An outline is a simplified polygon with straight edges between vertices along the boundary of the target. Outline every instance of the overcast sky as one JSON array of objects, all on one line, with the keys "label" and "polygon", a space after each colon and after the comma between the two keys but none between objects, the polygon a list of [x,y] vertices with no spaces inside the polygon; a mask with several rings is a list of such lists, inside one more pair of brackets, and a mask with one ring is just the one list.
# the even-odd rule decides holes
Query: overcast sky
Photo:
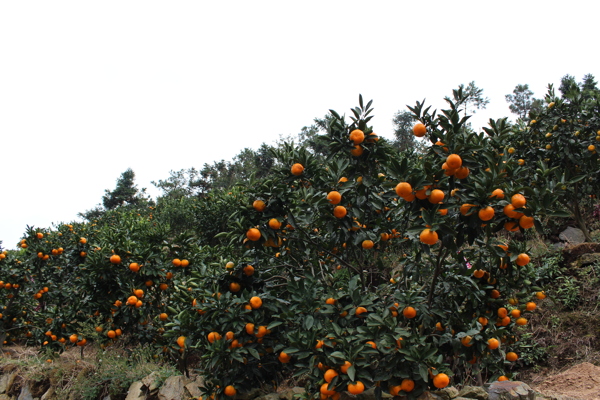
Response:
[{"label": "overcast sky", "polygon": [[258,148],[262,142],[272,144],[282,135],[295,134],[331,109],[347,114],[357,103],[359,93],[374,101],[374,129],[378,134],[391,138],[393,113],[425,98],[437,108],[458,84],[474,81],[491,101],[487,109],[477,113],[474,126],[481,127],[488,118],[511,116],[504,98],[518,84],[529,84],[537,97],[543,97],[548,83],[558,83],[566,73],[580,80],[589,72],[600,78],[600,56],[598,50],[599,2],[583,1],[313,1],[71,1],[0,1],[0,239],[5,247],[13,249],[28,225],[48,227],[55,223],[76,220],[76,214],[98,205],[105,189],[113,189],[120,174],[128,168],[134,169],[137,185],[157,194],[150,181],[168,178],[169,171],[197,167],[220,159],[231,160],[243,147]]}]

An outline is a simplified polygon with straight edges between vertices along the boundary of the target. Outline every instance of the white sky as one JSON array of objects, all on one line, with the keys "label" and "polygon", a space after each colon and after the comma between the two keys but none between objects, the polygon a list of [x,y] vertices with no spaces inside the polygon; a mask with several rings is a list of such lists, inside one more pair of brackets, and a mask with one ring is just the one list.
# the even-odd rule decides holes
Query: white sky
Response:
[{"label": "white sky", "polygon": [[157,194],[150,181],[168,178],[169,171],[197,167],[220,159],[231,160],[243,147],[257,148],[263,142],[272,144],[282,135],[295,134],[331,109],[347,114],[358,102],[358,94],[374,101],[374,131],[391,138],[393,113],[424,98],[438,108],[457,85],[474,81],[491,101],[488,109],[478,112],[474,125],[479,128],[487,119],[511,115],[504,97],[518,84],[528,83],[537,97],[543,97],[548,83],[558,83],[567,72],[580,81],[587,72],[600,79],[600,56],[597,50],[599,3],[590,1],[309,1],[58,1],[6,1],[0,2],[0,235],[4,246],[13,249],[28,225],[48,227],[54,222],[68,222],[100,202],[105,189],[114,189],[116,180],[128,167],[135,171],[137,185]]}]

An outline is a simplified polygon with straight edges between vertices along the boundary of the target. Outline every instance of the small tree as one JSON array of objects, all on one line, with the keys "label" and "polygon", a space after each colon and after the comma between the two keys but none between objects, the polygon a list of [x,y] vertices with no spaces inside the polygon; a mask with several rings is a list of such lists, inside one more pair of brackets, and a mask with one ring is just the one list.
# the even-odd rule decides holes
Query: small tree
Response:
[{"label": "small tree", "polygon": [[529,88],[528,84],[523,84],[525,85],[518,84],[513,91],[513,94],[508,94],[504,96],[509,105],[510,111],[518,116],[521,120],[526,120],[530,111],[540,109],[542,105],[542,100],[533,98],[533,92]]}]

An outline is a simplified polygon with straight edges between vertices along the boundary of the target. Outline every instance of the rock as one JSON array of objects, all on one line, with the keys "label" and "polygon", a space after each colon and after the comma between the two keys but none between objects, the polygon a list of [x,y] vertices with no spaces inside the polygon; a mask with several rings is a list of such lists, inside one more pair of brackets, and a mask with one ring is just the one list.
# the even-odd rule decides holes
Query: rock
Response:
[{"label": "rock", "polygon": [[146,395],[145,391],[146,387],[141,381],[137,381],[133,383],[132,383],[128,390],[127,396],[124,400],[144,400],[146,399]]},{"label": "rock", "polygon": [[276,393],[270,393],[256,398],[255,400],[279,400],[279,395]]},{"label": "rock", "polygon": [[417,397],[417,400],[444,400],[440,396],[431,392],[425,392],[423,393]]},{"label": "rock", "polygon": [[197,398],[203,395],[198,384],[196,380],[185,385],[185,388],[187,392],[187,397],[190,397]]},{"label": "rock", "polygon": [[152,373],[142,379],[141,381],[143,385],[147,387],[149,392],[151,392],[157,389],[158,389],[159,376],[157,371],[153,371]]},{"label": "rock", "polygon": [[458,396],[459,396],[472,399],[483,400],[488,400],[488,393],[484,388],[477,386],[464,386],[458,394]]},{"label": "rock", "polygon": [[584,266],[590,265],[600,261],[600,253],[589,253],[585,254],[582,254],[577,260],[572,263],[571,262],[571,267],[574,268],[580,268]]},{"label": "rock", "polygon": [[524,383],[519,381],[499,381],[491,384],[489,388],[489,400],[535,400],[536,395],[534,390]]},{"label": "rock", "polygon": [[191,381],[183,376],[170,376],[164,383],[160,389],[158,393],[158,400],[183,400],[185,393],[185,385]]},{"label": "rock", "polygon": [[[355,396],[353,397],[357,400],[376,400],[375,389],[375,387],[373,387],[367,390],[366,390],[362,393]],[[390,399],[394,398],[390,394],[386,392],[382,392],[381,396],[383,400],[384,399]]]},{"label": "rock", "polygon": [[[49,400],[53,398],[55,391],[54,387],[50,386],[50,387],[42,396],[40,400]],[[104,399],[102,400],[107,400],[105,399]],[[110,400],[109,398],[108,400]]]},{"label": "rock", "polygon": [[0,400],[14,400],[14,397],[9,396],[6,394],[0,394]]},{"label": "rock", "polygon": [[583,233],[580,229],[572,227],[568,227],[563,231],[559,235],[559,239],[570,244],[580,244],[585,242],[585,237]]},{"label": "rock", "polygon": [[110,395],[108,395],[106,396],[101,400],[111,400],[111,399]]},{"label": "rock", "polygon": [[0,394],[5,393],[9,390],[13,383],[17,375],[16,371],[8,374],[4,375],[0,378]]},{"label": "rock", "polygon": [[[236,397],[236,400],[247,400],[259,398],[263,392],[260,388],[253,388],[248,391],[242,393],[238,393]],[[196,379],[196,382],[202,382],[202,384],[199,384],[200,387],[203,387],[203,380],[199,375]]]},{"label": "rock", "polygon": [[297,387],[293,387],[293,388],[285,390],[281,392],[279,392],[279,398],[285,400],[294,400],[296,394],[300,395],[301,394],[305,393],[305,389],[303,388]]},{"label": "rock", "polygon": [[459,392],[455,387],[451,386],[450,387],[444,388],[444,389],[433,392],[435,394],[441,397],[442,399],[447,400],[451,400],[455,398],[459,395]]},{"label": "rock", "polygon": [[30,383],[28,382],[22,386],[21,391],[17,399],[18,400],[33,400],[33,397],[30,388]]}]

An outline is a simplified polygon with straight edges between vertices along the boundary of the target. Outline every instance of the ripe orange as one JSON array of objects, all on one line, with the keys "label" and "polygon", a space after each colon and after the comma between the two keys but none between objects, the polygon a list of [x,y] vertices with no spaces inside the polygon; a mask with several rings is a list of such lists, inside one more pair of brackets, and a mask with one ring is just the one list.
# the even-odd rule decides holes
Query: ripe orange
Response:
[{"label": "ripe orange", "polygon": [[461,344],[466,347],[471,347],[472,345],[471,340],[472,342],[472,337],[470,336],[463,336],[465,337],[461,338]]},{"label": "ripe orange", "polygon": [[511,232],[515,232],[519,231],[519,226],[518,222],[514,221],[506,221],[504,225],[504,229]]},{"label": "ripe orange", "polygon": [[546,295],[544,291],[539,291],[541,292],[537,292],[536,295],[537,299],[542,300],[546,298]]},{"label": "ripe orange", "polygon": [[518,355],[514,352],[510,352],[506,353],[506,360],[512,362],[516,361],[518,359]]},{"label": "ripe orange", "polygon": [[410,392],[414,389],[415,385],[414,381],[411,379],[403,379],[400,386],[401,386],[401,390],[408,393],[409,392]]},{"label": "ripe orange", "polygon": [[492,198],[503,199],[504,197],[504,193],[502,189],[498,188],[494,190],[493,190],[491,195],[488,197]]},{"label": "ripe orange", "polygon": [[69,341],[72,343],[76,343],[78,340],[78,336],[77,334],[73,334],[69,337]]},{"label": "ripe orange", "polygon": [[325,381],[328,383],[330,383],[333,379],[334,378],[339,375],[338,372],[333,369],[329,369],[325,372],[324,377]]},{"label": "ripe orange", "polygon": [[397,195],[404,198],[412,193],[412,186],[407,182],[402,182],[398,183],[395,189]]},{"label": "ripe orange", "polygon": [[521,315],[521,311],[518,309],[512,309],[510,313],[513,318],[519,318]]},{"label": "ripe orange", "polygon": [[462,205],[461,204],[460,211],[461,215],[466,216],[467,216],[471,215],[474,210],[472,212],[471,209],[472,208],[476,206],[474,204],[470,204],[466,203]]},{"label": "ripe orange", "polygon": [[534,225],[534,217],[527,216],[523,215],[523,216],[519,218],[519,226],[524,229],[529,229],[533,227]]},{"label": "ripe orange", "polygon": [[515,209],[522,208],[526,205],[526,200],[524,196],[520,194],[516,194],[511,197],[511,203],[512,205]]},{"label": "ripe orange", "polygon": [[236,282],[231,282],[229,286],[230,291],[234,293],[239,292],[241,288],[240,284]]},{"label": "ripe orange", "polygon": [[516,263],[519,266],[524,266],[530,262],[530,256],[524,253],[522,253],[517,256]]},{"label": "ripe orange", "polygon": [[115,254],[110,257],[110,262],[113,264],[120,264],[121,262],[121,257],[118,255]]},{"label": "ripe orange", "polygon": [[278,358],[280,362],[285,363],[289,363],[289,362],[291,359],[291,355],[289,355],[286,353],[282,351],[279,355]]},{"label": "ripe orange", "polygon": [[432,245],[436,244],[438,240],[438,235],[435,231],[431,231],[429,228],[425,228],[420,234],[419,238],[421,242],[425,244]]},{"label": "ripe orange", "polygon": [[413,128],[413,134],[418,137],[422,137],[426,135],[427,131],[427,130],[424,124],[420,123],[416,123]]},{"label": "ripe orange", "polygon": [[162,313],[159,315],[159,319],[162,321],[166,321],[168,318],[168,314],[164,313]]},{"label": "ripe orange", "polygon": [[368,311],[367,310],[365,307],[359,306],[361,307],[357,307],[355,313],[356,316],[359,316],[364,313]]},{"label": "ripe orange", "polygon": [[508,310],[506,308],[502,307],[497,310],[497,314],[499,318],[503,318],[507,316],[508,314]]},{"label": "ripe orange", "polygon": [[43,233],[39,232],[37,234],[36,232],[36,236],[38,239],[42,239],[44,237]]},{"label": "ripe orange", "polygon": [[255,296],[250,299],[250,304],[253,309],[257,309],[261,307],[263,303],[261,298],[257,296]]},{"label": "ripe orange", "polygon": [[527,302],[526,305],[526,310],[529,311],[534,311],[536,309],[537,305],[533,302]]},{"label": "ripe orange", "polygon": [[450,381],[449,376],[443,373],[439,373],[434,377],[433,382],[435,387],[439,389],[445,388],[449,383]]},{"label": "ripe orange", "polygon": [[488,346],[487,344],[488,349],[492,350],[496,349],[500,346],[500,342],[496,339],[494,338],[490,338],[488,341]]},{"label": "ripe orange", "polygon": [[377,349],[377,346],[375,342],[371,341],[367,341],[366,344],[370,346],[371,348],[376,349]]},{"label": "ripe orange", "polygon": [[362,248],[365,249],[371,249],[375,246],[374,245],[373,241],[369,240],[364,240],[362,243]]},{"label": "ripe orange", "polygon": [[442,202],[445,196],[444,192],[438,189],[435,189],[430,192],[429,199],[428,199],[430,203],[435,204]]},{"label": "ripe orange", "polygon": [[251,276],[253,275],[255,270],[253,266],[251,265],[247,265],[247,266],[243,268],[243,271],[246,276]]},{"label": "ripe orange", "polygon": [[302,175],[303,171],[304,171],[304,167],[303,165],[299,163],[295,163],[291,168],[291,174],[297,176]]},{"label": "ripe orange", "polygon": [[221,339],[223,337],[217,332],[210,332],[207,336],[209,342],[212,343]]},{"label": "ripe orange", "polygon": [[357,145],[363,142],[365,138],[364,132],[358,129],[356,129],[351,132],[349,136],[349,140],[353,142],[356,146]]},{"label": "ripe orange", "polygon": [[133,272],[137,272],[139,271],[140,267],[138,263],[130,263],[129,265],[129,269]]},{"label": "ripe orange", "polygon": [[345,364],[340,367],[340,371],[343,373],[347,373],[348,370],[352,365],[353,364],[348,361],[346,361],[343,363]]},{"label": "ripe orange", "polygon": [[357,395],[363,393],[365,388],[363,383],[361,381],[357,381],[354,383],[350,383],[347,388],[348,392],[354,395]]},{"label": "ripe orange", "polygon": [[417,313],[416,309],[411,306],[408,306],[404,308],[403,313],[404,317],[410,319],[416,317]]},{"label": "ripe orange", "polygon": [[507,377],[503,375],[503,376],[498,377],[498,381],[507,381],[510,379],[508,378]]},{"label": "ripe orange", "polygon": [[167,290],[168,286],[166,283],[161,283],[159,286],[160,290],[163,291]]},{"label": "ripe orange", "polygon": [[486,207],[481,209],[480,209],[478,213],[479,218],[483,221],[487,221],[491,220],[494,216],[495,211],[493,207],[489,206]]},{"label": "ripe orange", "polygon": [[137,303],[138,299],[136,296],[130,296],[127,300],[127,304],[130,305],[135,305]]},{"label": "ripe orange", "polygon": [[328,390],[328,383],[323,383],[320,388],[320,392],[321,394],[329,397],[329,396],[333,396],[336,394],[335,390]]},{"label": "ripe orange", "polygon": [[342,196],[341,195],[339,192],[335,191],[332,191],[328,193],[327,198],[330,203],[330,204],[335,205],[339,204],[341,201]]},{"label": "ripe orange", "polygon": [[394,385],[396,386],[391,386],[389,387],[389,391],[390,395],[394,396],[394,397],[398,396],[401,390],[402,390],[401,385]]},{"label": "ripe orange", "polygon": [[116,332],[114,330],[110,330],[107,332],[107,336],[112,339],[116,337]]},{"label": "ripe orange", "polygon": [[273,218],[269,220],[268,224],[271,229],[277,230],[281,228],[282,223],[275,218]]},{"label": "ripe orange", "polygon": [[81,239],[80,237],[79,243],[84,244],[88,243],[87,242],[87,239],[83,237]]},{"label": "ripe orange", "polygon": [[336,206],[333,211],[333,213],[335,217],[340,219],[346,216],[347,212],[346,208],[343,206]]},{"label": "ripe orange", "polygon": [[524,215],[523,214],[515,211],[514,212],[515,208],[512,204],[508,204],[503,208],[503,212],[507,217],[517,219]]},{"label": "ripe orange", "polygon": [[253,209],[259,212],[263,212],[265,210],[266,206],[265,202],[262,200],[255,200],[253,203]]},{"label": "ripe orange", "polygon": [[142,298],[144,295],[144,291],[141,289],[137,289],[133,291],[134,295],[138,298]]},{"label": "ripe orange", "polygon": [[526,325],[528,321],[527,320],[526,318],[522,317],[520,318],[519,318],[514,322],[518,325],[522,326]]},{"label": "ripe orange", "polygon": [[457,154],[451,154],[447,157],[446,162],[447,166],[451,169],[457,170],[455,169],[461,168],[462,164],[462,158]]},{"label": "ripe orange", "polygon": [[254,333],[255,325],[252,323],[247,323],[245,326],[245,330],[249,335],[253,335]]},{"label": "ripe orange", "polygon": [[362,146],[358,145],[355,145],[353,150],[350,151],[351,154],[355,157],[359,157],[363,154],[364,150]]},{"label": "ripe orange", "polygon": [[465,179],[469,176],[470,172],[469,168],[464,166],[463,166],[456,170],[456,171],[454,175],[456,178],[461,179]]},{"label": "ripe orange", "polygon": [[491,292],[490,297],[494,299],[496,299],[500,297],[500,292],[498,290],[494,289]]},{"label": "ripe orange", "polygon": [[224,392],[225,395],[228,396],[232,397],[236,395],[237,394],[237,390],[231,385],[229,385],[225,387]]},{"label": "ripe orange", "polygon": [[183,259],[182,261],[181,259],[181,267],[185,268],[185,267],[189,266],[189,261],[187,259]]},{"label": "ripe orange", "polygon": [[258,241],[261,237],[261,232],[256,228],[251,228],[247,231],[246,235],[249,240],[254,241]]}]

